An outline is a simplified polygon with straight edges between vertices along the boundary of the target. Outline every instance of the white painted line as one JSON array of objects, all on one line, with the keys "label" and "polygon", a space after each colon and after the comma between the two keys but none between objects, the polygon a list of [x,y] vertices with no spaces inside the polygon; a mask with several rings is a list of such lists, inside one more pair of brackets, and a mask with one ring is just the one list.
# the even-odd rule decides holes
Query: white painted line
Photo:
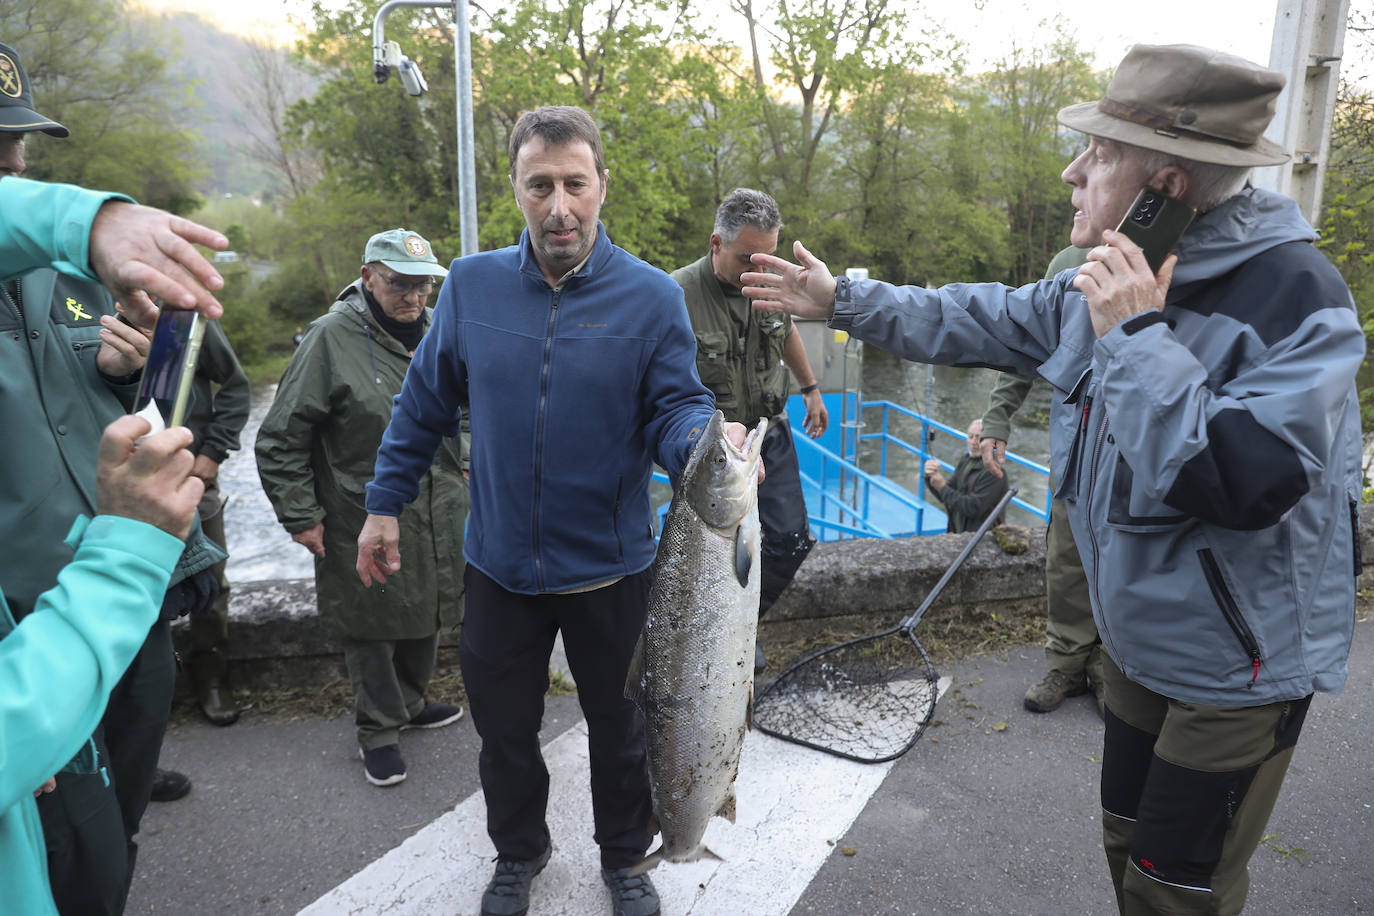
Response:
[{"label": "white painted line", "polygon": [[[660,865],[651,874],[661,898],[663,916],[734,916],[746,912],[760,916],[785,916],[888,773],[893,763],[858,764],[750,731],[744,745],[737,784],[737,824],[713,818],[704,840],[724,860]],[[493,869],[494,850],[486,833],[484,801],[479,791],[300,912],[309,916],[431,914],[475,911]],[[600,880],[598,855],[593,839],[585,722],[579,722],[543,748],[551,779],[548,820],[553,839],[553,854],[548,866],[533,882],[530,916],[580,916],[609,910],[609,894]],[[947,690],[949,678],[940,679],[939,692]]]}]

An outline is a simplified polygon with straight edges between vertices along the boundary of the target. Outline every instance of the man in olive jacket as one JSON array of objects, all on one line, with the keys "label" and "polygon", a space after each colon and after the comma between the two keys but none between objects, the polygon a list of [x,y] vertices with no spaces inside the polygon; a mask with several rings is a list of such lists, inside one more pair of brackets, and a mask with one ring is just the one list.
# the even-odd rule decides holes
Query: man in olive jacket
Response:
[{"label": "man in olive jacket", "polygon": [[429,243],[416,233],[398,229],[376,234],[367,243],[360,279],[342,291],[328,313],[311,324],[284,375],[259,432],[255,448],[260,480],[281,524],[315,556],[318,609],[323,626],[342,639],[355,697],[357,733],[368,781],[380,786],[397,784],[407,775],[397,739],[402,728],[443,726],[459,718],[462,708],[426,701],[425,694],[434,667],[440,618],[456,622],[463,589],[463,528],[469,504],[459,439],[447,439],[421,483],[421,493],[401,521],[401,546],[409,559],[405,571],[377,590],[363,587],[355,571],[356,540],[365,520],[364,487],[372,478],[375,456],[415,349],[430,326],[431,310],[424,303],[446,270],[437,263]]}]

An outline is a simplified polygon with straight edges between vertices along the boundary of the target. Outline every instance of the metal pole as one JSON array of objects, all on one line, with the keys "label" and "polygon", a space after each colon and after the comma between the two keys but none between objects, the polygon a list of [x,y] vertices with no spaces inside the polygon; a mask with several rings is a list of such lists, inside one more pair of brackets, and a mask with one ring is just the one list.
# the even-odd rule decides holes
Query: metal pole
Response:
[{"label": "metal pole", "polygon": [[1294,154],[1290,163],[1255,169],[1254,184],[1294,197],[1309,222],[1319,226],[1323,185],[1330,148],[1330,136],[1339,80],[1339,63],[1342,56],[1349,0],[1278,0],[1269,67],[1285,74],[1287,82],[1266,135]]},{"label": "metal pole", "polygon": [[473,118],[469,12],[467,0],[389,0],[378,11],[374,19],[373,34],[374,73],[380,82],[386,79],[384,23],[387,15],[395,8],[448,8],[452,10],[455,26],[455,64],[457,124],[457,160],[459,196],[460,242],[462,255],[474,254],[478,248],[475,165],[475,146]]},{"label": "metal pole", "polygon": [[478,250],[474,135],[469,12],[467,0],[454,0],[453,7],[456,30],[455,57],[457,112],[461,255],[466,256],[474,253]]}]

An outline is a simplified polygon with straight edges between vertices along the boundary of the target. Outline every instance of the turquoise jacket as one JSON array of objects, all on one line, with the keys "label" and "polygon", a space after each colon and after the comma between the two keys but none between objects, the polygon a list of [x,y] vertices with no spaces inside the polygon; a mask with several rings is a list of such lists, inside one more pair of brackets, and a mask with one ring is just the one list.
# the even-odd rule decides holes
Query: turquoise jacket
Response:
[{"label": "turquoise jacket", "polygon": [[67,542],[77,548],[74,560],[59,573],[56,586],[41,595],[33,611],[16,626],[0,590],[0,880],[7,914],[56,914],[48,882],[45,845],[33,791],[63,767],[82,747],[102,717],[111,691],[141,646],[157,615],[170,575],[183,549],[182,541],[147,524],[125,518],[99,515],[94,521],[78,520]]}]

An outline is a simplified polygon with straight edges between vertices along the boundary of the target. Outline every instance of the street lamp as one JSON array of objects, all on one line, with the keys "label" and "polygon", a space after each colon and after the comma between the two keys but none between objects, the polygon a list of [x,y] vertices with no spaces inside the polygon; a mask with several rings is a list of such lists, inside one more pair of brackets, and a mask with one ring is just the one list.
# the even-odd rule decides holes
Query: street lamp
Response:
[{"label": "street lamp", "polygon": [[376,81],[381,84],[387,80],[392,70],[396,70],[406,92],[417,98],[429,89],[417,65],[405,57],[396,41],[386,42],[384,28],[386,16],[395,8],[446,8],[452,10],[456,29],[455,44],[455,71],[457,82],[457,117],[459,212],[461,254],[465,256],[477,252],[477,228],[475,190],[474,140],[469,19],[467,0],[388,0],[376,13],[373,30],[373,70]]}]

